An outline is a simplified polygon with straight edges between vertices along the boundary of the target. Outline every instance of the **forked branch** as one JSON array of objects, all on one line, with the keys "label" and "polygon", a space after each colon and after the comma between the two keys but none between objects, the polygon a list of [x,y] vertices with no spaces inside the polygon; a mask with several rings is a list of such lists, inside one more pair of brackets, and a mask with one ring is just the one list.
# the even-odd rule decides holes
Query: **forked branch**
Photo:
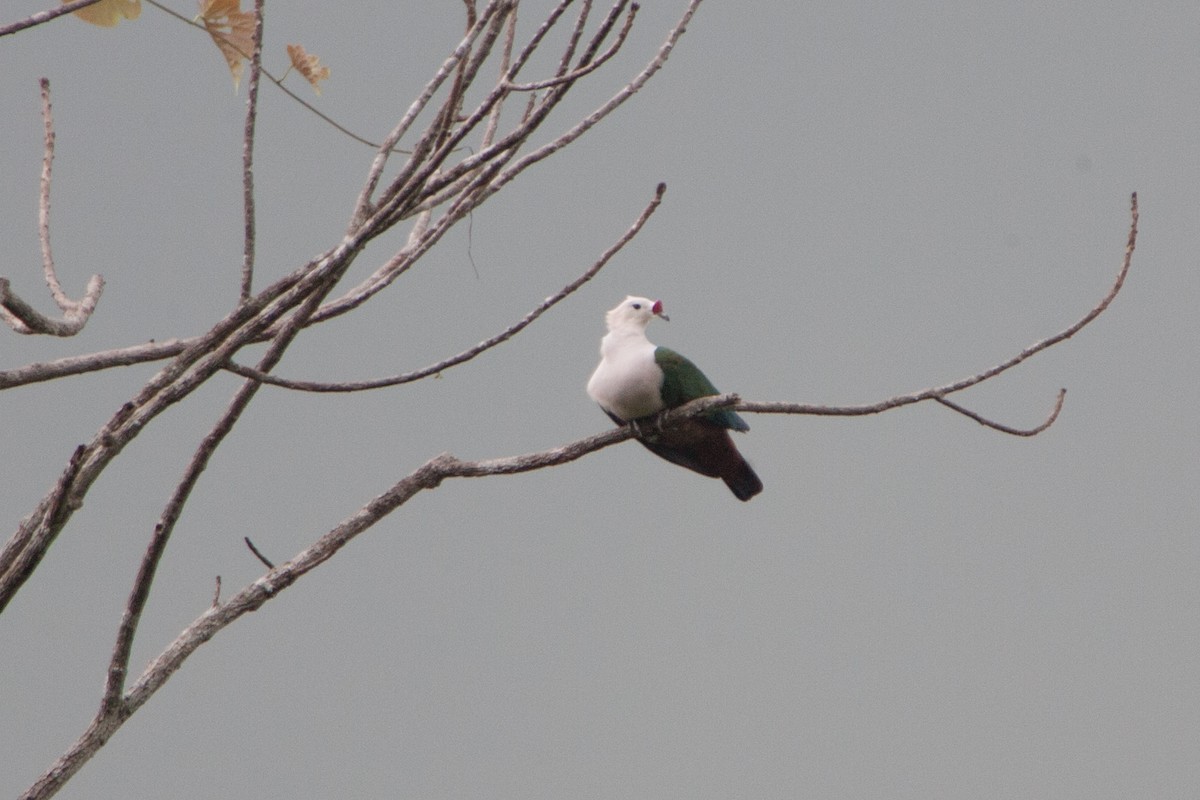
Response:
[{"label": "forked branch", "polygon": [[[1095,306],[1076,322],[1058,333],[1036,342],[1010,358],[972,376],[940,386],[894,397],[874,404],[854,406],[826,406],[779,402],[751,402],[738,404],[737,409],[755,413],[801,414],[843,416],[860,416],[880,413],[898,407],[930,400],[935,400],[992,428],[1017,435],[1030,435],[987,420],[955,404],[945,401],[946,396],[982,383],[1016,366],[1036,354],[1073,336],[1107,309],[1122,288],[1130,269],[1138,232],[1138,212],[1137,193],[1131,195],[1131,222],[1122,265],[1113,283],[1103,298]],[[1053,422],[1058,412],[1057,407],[1047,421],[1032,432],[1039,432]],[[1059,407],[1063,400],[1060,394]]]},{"label": "forked branch", "polygon": [[643,227],[660,204],[666,189],[665,183],[659,183],[654,197],[627,231],[578,277],[554,294],[546,298],[525,316],[504,330],[464,351],[423,368],[389,377],[355,382],[323,382],[292,380],[275,376],[261,371],[231,362],[225,366],[229,371],[256,381],[294,390],[329,393],[362,391],[403,384],[434,375],[472,359],[484,352],[512,338],[542,315],[592,279]]}]

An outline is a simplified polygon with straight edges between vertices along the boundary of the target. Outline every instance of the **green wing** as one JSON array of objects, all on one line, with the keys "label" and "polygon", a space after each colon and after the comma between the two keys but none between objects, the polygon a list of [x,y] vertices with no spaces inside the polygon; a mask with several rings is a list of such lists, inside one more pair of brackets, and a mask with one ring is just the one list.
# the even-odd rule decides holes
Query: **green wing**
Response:
[{"label": "green wing", "polygon": [[[690,360],[667,348],[659,346],[655,351],[655,361],[662,370],[664,375],[661,392],[664,405],[669,409],[701,397],[721,394],[712,383]],[[748,424],[735,412],[724,408],[708,413],[705,418],[725,428],[741,431],[749,430]]]}]

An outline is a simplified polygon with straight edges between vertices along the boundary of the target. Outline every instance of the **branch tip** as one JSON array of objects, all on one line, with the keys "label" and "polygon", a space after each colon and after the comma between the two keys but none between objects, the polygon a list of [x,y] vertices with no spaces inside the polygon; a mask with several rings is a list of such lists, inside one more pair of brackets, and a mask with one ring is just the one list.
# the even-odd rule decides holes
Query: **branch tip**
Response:
[{"label": "branch tip", "polygon": [[1006,434],[1023,437],[1030,437],[1035,436],[1049,428],[1057,419],[1062,409],[1067,389],[1063,388],[1058,391],[1054,407],[1046,419],[1035,427],[1026,429],[1016,428],[996,422],[951,401],[942,396],[936,396],[931,399],[975,421],[984,426]]},{"label": "branch tip", "polygon": [[253,554],[269,569],[274,569],[275,565],[260,552],[251,540],[247,537],[243,537],[244,542]]}]

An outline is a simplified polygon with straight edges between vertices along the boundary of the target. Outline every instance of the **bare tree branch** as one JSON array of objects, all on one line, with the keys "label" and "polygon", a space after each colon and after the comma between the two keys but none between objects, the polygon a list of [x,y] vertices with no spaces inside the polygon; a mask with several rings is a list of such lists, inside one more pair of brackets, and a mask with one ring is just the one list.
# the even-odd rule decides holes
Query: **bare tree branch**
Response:
[{"label": "bare tree branch", "polygon": [[631,81],[607,102],[556,139],[519,159],[490,183],[480,202],[500,189],[527,168],[560,150],[581,136],[636,93],[665,63],[678,40],[698,8],[701,0],[691,0],[680,21],[672,31],[649,64]]},{"label": "bare tree branch", "polygon": [[243,260],[239,302],[246,302],[251,296],[255,257],[256,221],[253,174],[253,162],[259,86],[262,73],[262,53],[264,22],[263,12],[264,0],[255,0],[255,25],[253,35],[253,52],[250,58],[250,73],[248,83],[247,105],[243,136],[243,207],[244,237]]},{"label": "bare tree branch", "polygon": [[[108,673],[102,713],[118,713],[124,686],[124,679],[137,626],[148,598],[158,564],[186,502],[216,449],[229,433],[257,391],[257,384],[248,381],[237,393],[226,412],[205,438],[194,454],[182,478],[155,527],[151,541],[145,553],[131,592],[118,634]],[[283,354],[287,341],[276,342],[261,364],[266,369]],[[292,325],[290,329],[294,335],[298,327]]]},{"label": "bare tree branch", "polygon": [[[0,371],[0,390],[114,367],[135,365],[174,357],[197,342],[199,337],[187,339],[171,339],[161,342],[150,342],[93,354],[69,357]],[[1137,232],[1137,199],[1135,194],[1131,197],[1132,221],[1124,266],[1117,280],[1104,300],[1071,328],[1057,335],[1051,340],[1036,343],[1009,363],[993,368],[1002,371],[1029,357],[1034,352],[1071,335],[1106,308],[1121,286],[1129,267]],[[356,296],[379,291],[383,286],[374,286],[369,280],[342,298],[332,303],[314,315],[314,321],[319,321],[351,309],[357,305]],[[969,385],[950,384],[946,387],[946,391],[956,391]],[[864,413],[877,413],[873,404]],[[791,412],[792,413],[824,413],[819,411]],[[5,282],[0,278],[0,292]],[[975,383],[981,376],[973,376]]]},{"label": "bare tree branch", "polygon": [[318,382],[291,380],[267,374],[232,362],[226,365],[227,369],[244,377],[289,389],[316,392],[353,392],[403,384],[433,375],[470,360],[480,354],[510,339],[551,308],[591,280],[642,228],[659,205],[666,190],[666,183],[659,183],[654,197],[627,231],[575,280],[544,300],[520,320],[499,333],[462,352],[424,368],[390,377],[358,382]]},{"label": "bare tree branch", "polygon": [[[467,34],[418,95],[397,124],[380,145],[366,177],[363,188],[355,205],[355,210],[350,223],[351,228],[356,227],[371,214],[373,196],[389,159],[400,139],[406,134],[437,91],[469,51],[475,40],[482,32],[486,24],[501,6],[508,6],[501,0],[492,0],[471,26]],[[413,158],[418,154],[414,151]]]},{"label": "bare tree branch", "polygon": [[806,414],[844,416],[858,416],[878,413],[902,406],[929,400],[936,400],[979,384],[1014,367],[1036,354],[1073,336],[1108,308],[1123,286],[1129,271],[1136,244],[1139,217],[1136,192],[1131,195],[1131,222],[1122,265],[1113,283],[1104,297],[1079,320],[1058,333],[1034,343],[1011,358],[972,376],[947,384],[891,398],[874,404],[857,406],[823,406],[778,402],[758,402],[738,406],[740,410],[762,413]]},{"label": "bare tree branch", "polygon": [[[0,390],[123,366],[129,366],[172,358],[195,343],[199,337],[186,339],[171,339],[160,342],[153,341],[94,353],[66,357],[45,362],[39,362],[7,370],[0,370]],[[5,279],[0,279],[0,284],[6,284]]]},{"label": "bare tree branch", "polygon": [[104,282],[101,276],[95,274],[89,282],[84,298],[79,301],[71,300],[63,290],[57,276],[50,245],[49,222],[51,176],[55,138],[49,93],[49,80],[43,77],[40,82],[44,128],[44,150],[40,184],[39,207],[39,237],[41,245],[44,277],[54,300],[65,316],[61,321],[51,319],[41,314],[11,292],[8,280],[0,277],[0,317],[19,334],[45,334],[65,337],[75,335],[83,328],[93,312],[103,290]]},{"label": "bare tree branch", "polygon": [[[26,525],[24,519],[17,531],[0,552],[0,611],[4,608],[14,592],[34,573],[49,545],[43,545],[44,529],[33,525]],[[66,468],[50,492],[26,519],[45,519],[52,522],[66,517],[71,509],[68,494],[76,479],[85,453],[85,447],[81,445],[75,449],[69,460]]]},{"label": "bare tree branch", "polygon": [[243,537],[243,541],[260,562],[264,564],[269,569],[273,569],[276,565],[264,556],[261,552],[248,537]]},{"label": "bare tree branch", "polygon": [[565,74],[559,75],[546,80],[523,83],[506,83],[506,88],[516,92],[529,92],[548,88],[576,80],[599,68],[614,55],[625,41],[632,27],[636,14],[640,8],[637,3],[633,3],[630,7],[624,24],[616,39],[610,46],[608,50],[593,61]]},{"label": "bare tree branch", "polygon": [[94,275],[88,285],[84,298],[70,310],[65,313],[63,320],[55,320],[40,313],[12,291],[8,278],[0,278],[0,316],[15,332],[28,335],[43,334],[64,337],[71,336],[79,332],[92,312],[104,286],[103,278]]},{"label": "bare tree branch", "polygon": [[[295,274],[283,278],[249,302],[239,305],[228,317],[180,353],[111,417],[89,444],[82,447],[60,479],[65,502],[53,504],[48,501],[60,490],[56,488],[29,516],[22,520],[15,535],[0,550],[0,563],[38,563],[79,505],[95,480],[128,443],[155,417],[202,385],[228,358],[322,285],[327,292],[330,278],[340,276],[362,244],[346,240],[335,250]],[[0,573],[0,612],[29,577],[27,570],[9,568]]]},{"label": "bare tree branch", "polygon": [[1038,425],[1032,428],[1017,428],[998,423],[953,402],[944,397],[933,397],[935,401],[964,415],[989,428],[1015,436],[1028,437],[1034,436],[1049,428],[1056,420],[1062,408],[1066,393],[1066,388],[1059,390],[1054,407],[1046,419]]},{"label": "bare tree branch", "polygon": [[[261,386],[257,381],[246,381],[237,392],[226,411],[201,442],[155,526],[150,543],[145,552],[125,609],[110,664],[100,715],[122,715],[124,682],[134,639],[159,564],[186,503],[214,453],[231,431]],[[259,370],[269,370],[282,356],[288,346],[303,327],[303,320],[319,305],[321,294],[315,293],[308,298],[300,314],[294,315],[259,363]]]},{"label": "bare tree branch", "polygon": [[85,7],[95,4],[101,0],[73,0],[73,1],[47,10],[38,12],[22,20],[0,26],[0,36],[8,35],[49,21],[60,16],[71,13]]},{"label": "bare tree branch", "polygon": [[[505,36],[498,65],[499,80],[502,81],[511,68],[516,36],[517,15],[511,11],[507,16],[505,31]],[[503,99],[495,105],[490,114],[483,134],[480,141],[480,147],[487,147],[492,144],[499,126],[503,104]]]},{"label": "bare tree branch", "polygon": [[[426,222],[423,234],[354,291],[315,314],[312,321],[319,322],[349,310],[402,274],[455,223],[489,198],[525,168],[555,152],[587,130],[577,128],[557,140],[552,150],[542,149],[537,159],[526,159],[521,169],[511,168],[502,177],[472,182],[468,202],[460,203],[449,216],[432,225]],[[89,356],[74,357],[0,372],[0,389],[67,375],[171,357],[201,340],[196,338],[138,345]],[[396,143],[462,59],[466,58],[475,39],[482,34],[484,24],[496,14],[507,11],[511,4],[493,0],[477,18],[475,26],[422,92],[376,157],[367,182],[377,181]],[[472,156],[455,168],[457,180],[491,160],[513,158],[516,146],[532,133],[557,100],[538,106],[538,114],[527,114],[516,130],[505,137],[508,146],[502,148],[493,143],[487,158]],[[660,68],[700,2],[693,0],[652,62],[623,92],[589,117],[593,123],[612,111]],[[503,78],[512,81],[570,0],[560,4],[535,33]],[[423,189],[424,198],[413,198],[414,208],[455,183],[432,169],[427,175],[436,177]],[[416,165],[428,159],[432,142],[426,136],[413,151],[407,172],[416,184],[420,182],[412,175]],[[500,87],[479,105],[474,122],[461,126],[469,130],[508,90]],[[384,215],[369,224],[364,220],[362,235],[379,235],[390,223]],[[597,33],[590,45],[591,52],[601,45],[603,37]],[[557,98],[570,86],[569,82],[550,91]],[[365,199],[369,201],[369,191],[359,197],[360,212]]]},{"label": "bare tree branch", "polygon": [[[441,166],[450,153],[458,147],[466,136],[510,91],[504,84],[512,81],[531,55],[566,4],[561,2],[513,63],[507,74],[477,107],[449,137],[440,138],[440,128],[432,125],[413,149],[414,157],[408,162],[413,171],[404,170],[384,193],[375,215],[378,224],[392,224],[420,206],[422,201],[398,189],[404,183],[423,187],[425,198],[431,197],[469,173],[503,158],[508,158],[542,122],[570,87],[571,81],[555,87],[516,127],[497,142],[464,159],[443,173]],[[585,59],[590,59],[609,32],[616,17],[614,12],[595,35]],[[582,13],[564,59],[568,59],[587,16]],[[478,196],[470,206],[459,208],[464,216],[487,196]],[[484,41],[489,42],[499,34],[498,25]],[[678,26],[668,37],[675,38],[683,32]],[[435,139],[439,140],[436,149],[430,150],[430,145]],[[621,0],[614,9],[619,10],[625,3]],[[426,165],[417,169],[418,161],[423,161]],[[693,0],[692,8],[699,4],[699,0]]]}]

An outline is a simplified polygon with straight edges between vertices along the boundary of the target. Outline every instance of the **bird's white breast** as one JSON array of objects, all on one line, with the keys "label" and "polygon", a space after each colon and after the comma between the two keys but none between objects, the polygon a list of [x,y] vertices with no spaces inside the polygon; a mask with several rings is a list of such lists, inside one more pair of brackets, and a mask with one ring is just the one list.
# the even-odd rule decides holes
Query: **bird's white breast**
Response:
[{"label": "bird's white breast", "polygon": [[654,357],[655,346],[643,337],[615,337],[610,334],[602,340],[602,359],[588,382],[587,389],[589,396],[604,409],[624,420],[632,420],[658,412],[663,408],[661,393],[663,374]]}]

